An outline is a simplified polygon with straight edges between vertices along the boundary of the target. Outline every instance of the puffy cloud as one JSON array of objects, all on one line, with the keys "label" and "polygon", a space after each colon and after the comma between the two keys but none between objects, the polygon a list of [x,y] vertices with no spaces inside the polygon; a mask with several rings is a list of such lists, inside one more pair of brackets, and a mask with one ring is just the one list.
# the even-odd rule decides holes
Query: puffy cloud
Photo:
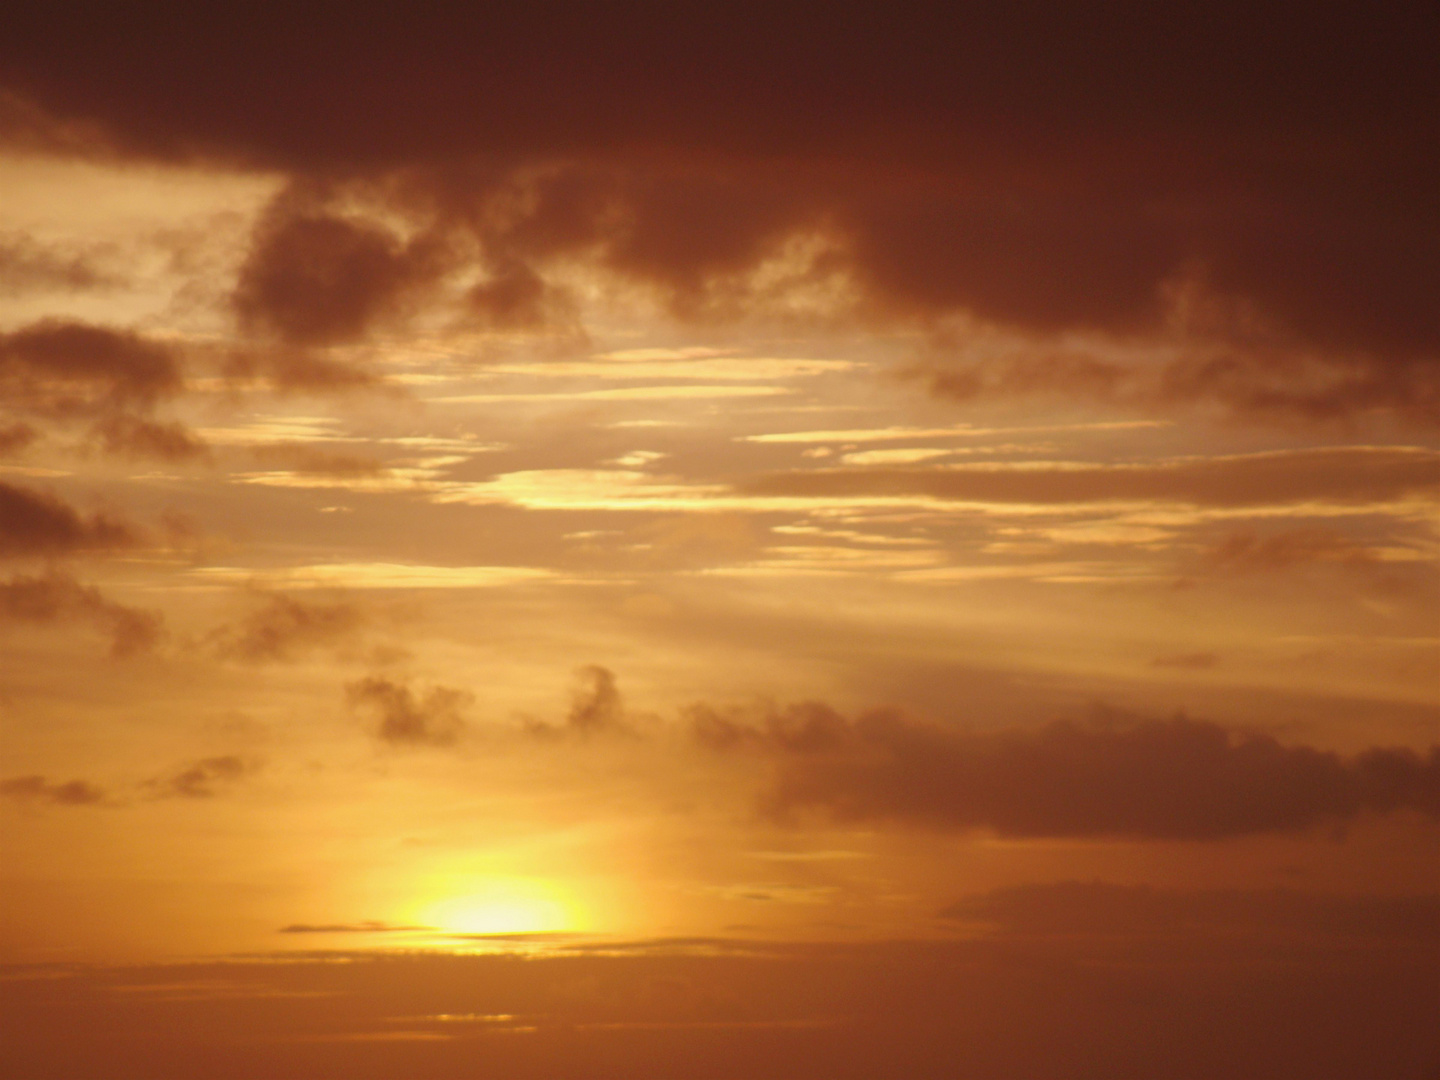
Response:
[{"label": "puffy cloud", "polygon": [[466,727],[462,712],[474,699],[468,692],[449,687],[434,686],[417,695],[407,684],[376,676],[370,676],[346,685],[346,697],[351,706],[371,712],[378,722],[375,731],[377,738],[393,745],[445,747],[455,744]]},{"label": "puffy cloud", "polygon": [[587,665],[577,671],[578,685],[574,693],[571,708],[567,717],[567,725],[571,729],[582,734],[610,730],[622,725],[624,712],[622,701],[613,672],[599,665]]},{"label": "puffy cloud", "polygon": [[556,737],[568,735],[583,737],[616,733],[630,733],[632,728],[626,723],[624,706],[614,673],[603,666],[591,664],[580,667],[575,672],[575,683],[572,693],[571,705],[563,724],[554,725],[532,720],[526,723],[527,732],[538,737]]},{"label": "puffy cloud", "polygon": [[1307,746],[1285,746],[1269,736],[1235,733],[1213,723],[1189,719],[1053,723],[1039,728],[981,732],[913,720],[895,712],[877,711],[849,721],[827,706],[812,703],[752,719],[701,709],[693,715],[693,729],[702,742],[716,748],[749,748],[775,755],[778,771],[766,805],[782,818],[800,811],[818,811],[843,822],[881,822],[940,829],[987,829],[1008,837],[1105,836],[1157,839],[1212,840],[1274,831],[1296,831],[1353,819],[1365,812],[1410,811],[1440,819],[1440,746],[1423,755],[1407,749],[1375,747],[1349,758]]},{"label": "puffy cloud", "polygon": [[1416,447],[1356,447],[1306,449],[1133,464],[1046,462],[964,464],[921,468],[837,468],[773,473],[744,482],[739,490],[752,495],[833,498],[865,496],[918,496],[949,500],[1015,503],[1083,503],[1118,500],[1175,501],[1215,507],[1278,505],[1315,501],[1350,503],[1392,500],[1414,494],[1428,494],[1440,489],[1440,454]]},{"label": "puffy cloud", "polygon": [[44,623],[78,619],[94,622],[111,636],[111,655],[122,658],[149,651],[157,644],[163,632],[163,617],[158,613],[124,606],[109,599],[97,588],[82,585],[72,577],[52,568],[42,575],[15,575],[0,581],[0,620],[27,623]]},{"label": "puffy cloud", "polygon": [[178,460],[200,456],[205,453],[204,443],[179,423],[154,420],[150,415],[159,401],[179,394],[184,387],[179,350],[136,333],[51,318],[0,335],[0,385],[7,410],[53,421],[89,421],[91,441],[110,454]]},{"label": "puffy cloud", "polygon": [[0,795],[19,801],[71,806],[99,805],[107,802],[107,796],[103,789],[87,781],[77,779],[65,782],[51,781],[41,775],[27,775],[0,781]]},{"label": "puffy cloud", "polygon": [[113,550],[135,546],[141,538],[132,525],[103,513],[86,516],[54,496],[0,481],[0,557],[20,555],[57,555],[85,551]]},{"label": "puffy cloud", "polygon": [[294,346],[320,346],[356,340],[381,319],[398,312],[410,292],[433,281],[443,267],[438,247],[424,236],[408,243],[378,225],[335,215],[311,206],[304,194],[291,191],[279,196],[262,222],[240,275],[233,300],[243,328]]},{"label": "puffy cloud", "polygon": [[356,604],[345,602],[311,602],[276,593],[257,595],[258,605],[235,625],[223,627],[210,635],[210,643],[220,655],[249,662],[259,662],[291,660],[315,648],[340,644],[353,639],[365,621],[365,614]]},{"label": "puffy cloud", "polygon": [[153,403],[159,397],[176,392],[183,383],[175,351],[132,332],[110,329],[66,320],[45,320],[0,335],[0,378],[4,378],[8,396],[21,392],[35,400],[48,400],[57,411],[97,396],[119,402]]},{"label": "puffy cloud", "polygon": [[169,773],[146,781],[144,785],[157,798],[172,797],[198,799],[214,797],[220,789],[232,785],[260,768],[259,764],[235,755],[224,755],[200,759],[180,767]]}]

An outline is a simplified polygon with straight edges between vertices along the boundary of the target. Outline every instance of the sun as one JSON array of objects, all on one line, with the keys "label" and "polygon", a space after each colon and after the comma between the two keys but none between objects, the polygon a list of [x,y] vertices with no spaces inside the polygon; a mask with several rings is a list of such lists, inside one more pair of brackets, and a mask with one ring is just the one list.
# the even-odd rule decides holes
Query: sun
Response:
[{"label": "sun", "polygon": [[477,879],[441,898],[422,904],[416,908],[416,920],[442,931],[460,934],[496,935],[562,932],[580,930],[584,920],[578,904],[554,883],[541,879],[505,877]]}]

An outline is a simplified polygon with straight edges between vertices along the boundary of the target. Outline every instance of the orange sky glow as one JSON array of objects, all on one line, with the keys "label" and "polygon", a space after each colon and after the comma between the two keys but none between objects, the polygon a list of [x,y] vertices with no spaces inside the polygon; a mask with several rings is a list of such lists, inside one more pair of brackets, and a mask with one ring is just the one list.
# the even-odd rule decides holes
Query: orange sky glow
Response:
[{"label": "orange sky glow", "polygon": [[479,6],[470,15],[266,5],[104,12],[25,4],[0,16],[0,1041],[15,1078],[895,1077],[1021,1080],[1238,1076],[1434,1080],[1440,1054],[1440,176],[1433,5],[1307,11],[1282,5],[920,11]]}]

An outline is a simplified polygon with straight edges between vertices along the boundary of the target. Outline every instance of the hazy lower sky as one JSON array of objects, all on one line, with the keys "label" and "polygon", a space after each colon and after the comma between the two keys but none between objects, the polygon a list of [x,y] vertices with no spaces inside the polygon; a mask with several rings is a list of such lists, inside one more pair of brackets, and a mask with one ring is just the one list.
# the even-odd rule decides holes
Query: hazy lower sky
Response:
[{"label": "hazy lower sky", "polygon": [[1440,1053],[1440,248],[1433,6],[973,6],[948,15],[875,8],[482,5],[465,15],[288,4],[100,11],[22,4],[0,16],[0,1021],[27,1077],[475,1076],[1434,1077]]}]

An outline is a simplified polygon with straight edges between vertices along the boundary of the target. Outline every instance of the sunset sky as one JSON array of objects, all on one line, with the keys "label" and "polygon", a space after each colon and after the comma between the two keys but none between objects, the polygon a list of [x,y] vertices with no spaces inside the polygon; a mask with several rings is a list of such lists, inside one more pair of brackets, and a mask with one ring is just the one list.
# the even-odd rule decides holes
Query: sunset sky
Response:
[{"label": "sunset sky", "polygon": [[0,1027],[19,1080],[42,1077],[1097,1077],[1436,1078],[1440,1051],[1440,20],[1434,5],[977,5],[951,13],[797,5],[471,5],[468,15],[337,5],[18,5],[0,13]]}]

